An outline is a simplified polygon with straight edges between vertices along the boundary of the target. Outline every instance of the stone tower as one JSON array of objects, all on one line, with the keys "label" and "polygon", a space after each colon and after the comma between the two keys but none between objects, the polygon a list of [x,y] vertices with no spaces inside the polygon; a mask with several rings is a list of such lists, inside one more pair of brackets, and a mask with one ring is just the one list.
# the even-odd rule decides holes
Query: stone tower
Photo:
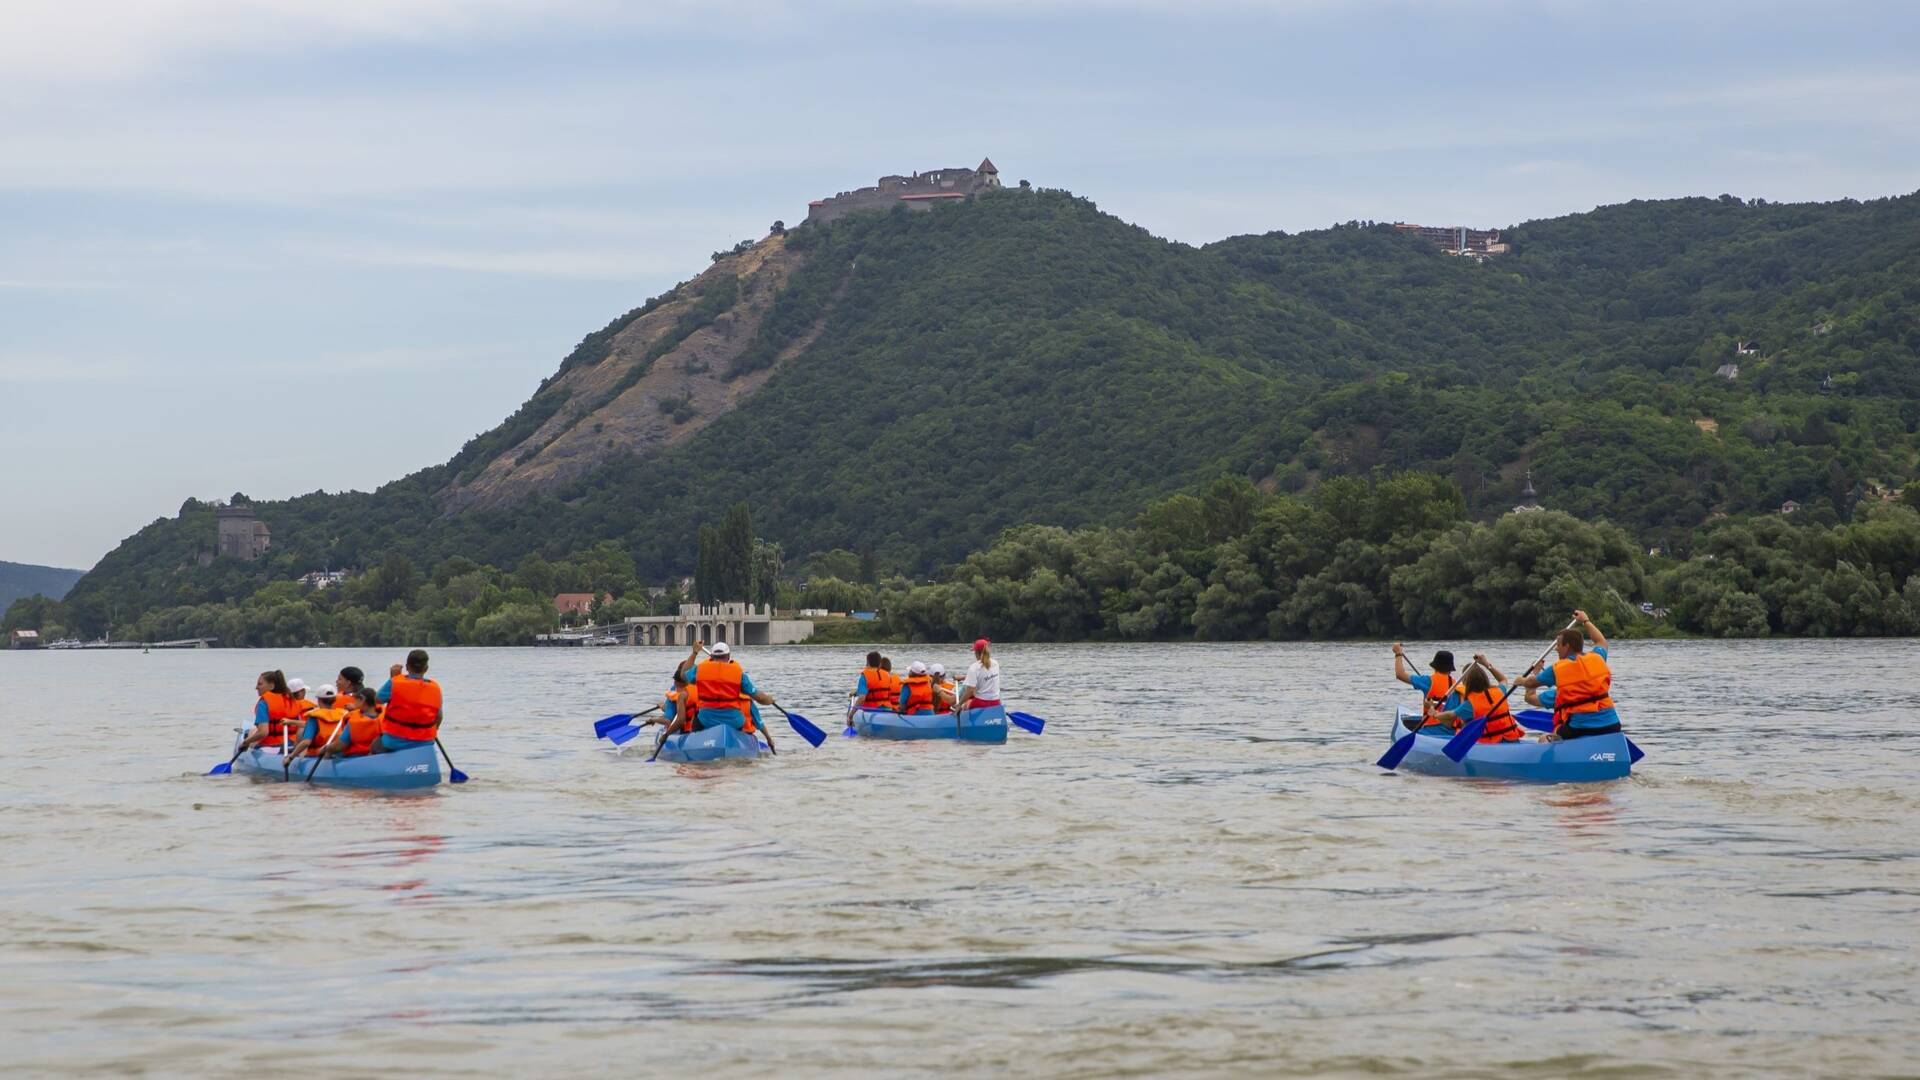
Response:
[{"label": "stone tower", "polygon": [[262,557],[270,547],[270,532],[267,525],[256,517],[250,505],[216,507],[217,531],[217,554],[252,561]]}]

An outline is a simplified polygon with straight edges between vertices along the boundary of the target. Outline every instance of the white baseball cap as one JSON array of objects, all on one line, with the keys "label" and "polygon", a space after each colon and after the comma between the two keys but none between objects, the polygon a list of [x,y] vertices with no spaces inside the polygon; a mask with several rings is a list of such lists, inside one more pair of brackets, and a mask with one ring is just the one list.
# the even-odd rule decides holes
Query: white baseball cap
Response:
[{"label": "white baseball cap", "polygon": [[333,699],[337,696],[336,687],[328,685],[322,685],[316,692],[316,697],[323,701]]},{"label": "white baseball cap", "polygon": [[726,656],[730,655],[730,648],[727,642],[723,641],[718,641],[710,647],[709,651],[710,655],[717,656]]},{"label": "white baseball cap", "polygon": [[288,680],[287,684],[291,693],[299,693],[305,691],[307,687],[303,680],[297,678],[293,678]]},{"label": "white baseball cap", "polygon": [[927,665],[921,661],[914,661],[909,668],[909,673],[915,675],[925,674],[929,671]]},{"label": "white baseball cap", "polygon": [[935,675],[944,675],[947,671],[942,663],[936,663],[931,666],[931,673]]}]

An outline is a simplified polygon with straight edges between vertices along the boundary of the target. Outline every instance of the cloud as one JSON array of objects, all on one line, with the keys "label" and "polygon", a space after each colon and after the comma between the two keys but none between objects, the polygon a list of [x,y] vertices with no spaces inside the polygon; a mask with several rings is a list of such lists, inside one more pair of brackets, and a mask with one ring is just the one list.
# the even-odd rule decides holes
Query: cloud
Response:
[{"label": "cloud", "polygon": [[292,250],[301,255],[369,265],[436,268],[470,272],[593,281],[632,281],[687,271],[685,260],[659,256],[641,256],[620,248],[552,248],[508,250],[446,247],[426,247],[310,241],[294,243]]},{"label": "cloud", "polygon": [[119,355],[83,353],[22,352],[18,353],[0,353],[0,385],[21,384],[120,383],[147,373],[143,366],[127,356]]},{"label": "cloud", "polygon": [[[9,0],[0,7],[0,83],[26,81],[65,83],[137,79],[228,55],[298,55],[364,44],[395,43],[434,46],[473,40],[510,42],[523,35],[565,28],[695,25],[710,6],[686,0],[648,0],[632,5],[609,0],[97,0]],[[786,5],[745,4],[773,15]]]}]

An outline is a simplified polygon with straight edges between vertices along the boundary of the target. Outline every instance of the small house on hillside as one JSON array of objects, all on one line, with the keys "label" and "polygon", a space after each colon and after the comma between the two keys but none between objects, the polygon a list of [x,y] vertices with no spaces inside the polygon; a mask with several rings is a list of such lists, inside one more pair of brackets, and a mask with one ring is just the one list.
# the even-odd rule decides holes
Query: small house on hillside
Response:
[{"label": "small house on hillside", "polygon": [[41,647],[39,631],[30,629],[16,629],[10,633],[10,647],[14,649],[35,649]]},{"label": "small house on hillside", "polygon": [[1800,505],[1797,501],[1791,500],[1787,500],[1780,505],[1779,513],[1783,515],[1790,515],[1795,513],[1800,509]]},{"label": "small house on hillside", "polygon": [[1738,377],[1740,369],[1738,364],[1729,362],[1721,365],[1713,372],[1717,376],[1730,381],[1734,380]]},{"label": "small house on hillside", "polygon": [[[555,613],[561,616],[576,615],[585,616],[594,604],[595,594],[588,592],[578,592],[574,593],[559,593],[554,598]],[[602,593],[600,597],[603,603],[610,603],[612,599],[611,595]]]},{"label": "small house on hillside", "polygon": [[1736,343],[1736,354],[1742,356],[1748,356],[1757,354],[1757,343],[1750,341],[1740,341]]}]

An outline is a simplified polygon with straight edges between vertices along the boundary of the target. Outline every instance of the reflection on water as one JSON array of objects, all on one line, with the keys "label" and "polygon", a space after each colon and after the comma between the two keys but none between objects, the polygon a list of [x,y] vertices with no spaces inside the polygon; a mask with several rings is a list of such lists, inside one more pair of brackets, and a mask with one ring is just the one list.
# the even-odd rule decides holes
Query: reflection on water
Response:
[{"label": "reflection on water", "polygon": [[[779,728],[781,755],[745,766],[645,764],[646,739],[618,756],[590,737],[593,719],[653,702],[677,655],[668,650],[443,650],[434,659],[449,696],[448,745],[474,782],[401,797],[201,775],[219,759],[262,665],[313,677],[386,658],[350,652],[0,655],[11,772],[0,792],[0,1032],[7,1064],[30,1074],[436,1071],[480,1075],[595,1072],[737,1075],[1450,1075],[1454,1076],[1888,1074],[1911,1070],[1920,887],[1913,642],[1625,643],[1615,649],[1622,711],[1649,756],[1628,781],[1587,788],[1542,788],[1386,774],[1372,767],[1400,690],[1382,646],[1006,647],[1007,693],[1049,726],[996,748],[833,739],[816,751]],[[755,680],[832,732],[864,649],[744,649]],[[1778,671],[1811,670],[1858,691],[1839,703],[1797,700]],[[1451,642],[1519,665],[1534,644]],[[232,691],[231,712],[183,707]],[[953,649],[893,649],[955,664]],[[71,738],[113,720],[111,740]]]}]

